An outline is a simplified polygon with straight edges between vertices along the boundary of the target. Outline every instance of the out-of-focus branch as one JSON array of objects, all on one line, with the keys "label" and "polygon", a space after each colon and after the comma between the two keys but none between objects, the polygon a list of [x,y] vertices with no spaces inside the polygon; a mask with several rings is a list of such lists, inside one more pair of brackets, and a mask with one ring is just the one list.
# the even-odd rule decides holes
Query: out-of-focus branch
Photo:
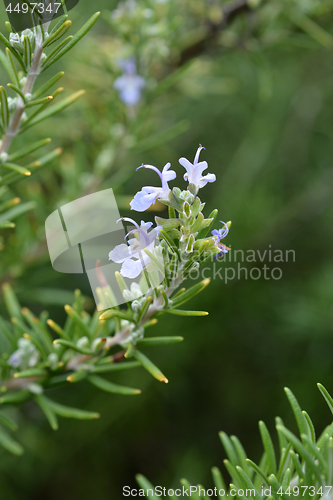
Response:
[{"label": "out-of-focus branch", "polygon": [[206,50],[208,45],[218,37],[221,31],[231,24],[234,19],[240,15],[253,9],[250,0],[239,0],[237,1],[226,5],[221,9],[222,17],[221,21],[215,23],[211,21],[207,21],[207,30],[205,35],[199,40],[181,51],[177,65],[181,66],[191,59],[198,56]]}]

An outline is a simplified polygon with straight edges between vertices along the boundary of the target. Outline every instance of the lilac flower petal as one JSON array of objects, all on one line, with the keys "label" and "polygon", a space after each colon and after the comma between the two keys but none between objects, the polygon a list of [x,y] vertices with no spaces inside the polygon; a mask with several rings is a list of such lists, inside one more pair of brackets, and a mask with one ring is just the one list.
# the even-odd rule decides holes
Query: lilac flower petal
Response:
[{"label": "lilac flower petal", "polygon": [[190,173],[192,170],[193,166],[190,162],[190,161],[183,157],[182,156],[179,160],[179,163],[186,169],[187,173]]},{"label": "lilac flower petal", "polygon": [[200,145],[196,152],[193,164],[190,161],[183,157],[179,158],[179,163],[185,168],[186,172],[184,175],[184,179],[190,183],[195,185],[198,190],[203,187],[209,182],[213,182],[216,180],[216,176],[213,174],[208,174],[203,177],[203,171],[208,168],[208,163],[205,161],[199,161],[200,152],[205,148]]},{"label": "lilac flower petal", "polygon": [[120,263],[124,262],[126,259],[130,257],[130,254],[128,245],[123,243],[115,247],[109,254],[109,260],[112,260],[113,262]]},{"label": "lilac flower petal", "polygon": [[153,187],[154,191],[149,192],[143,190],[136,193],[133,199],[131,200],[130,205],[131,209],[140,212],[142,212],[148,209],[151,205],[155,203],[161,191],[162,190],[158,188],[154,188]]},{"label": "lilac flower petal", "polygon": [[120,273],[122,276],[130,279],[134,279],[139,276],[143,269],[143,267],[142,263],[140,259],[136,260],[132,259],[127,259],[123,264],[121,268]]},{"label": "lilac flower petal", "polygon": [[216,175],[214,174],[209,174],[205,175],[202,179],[203,179],[208,182],[211,183],[216,181]]},{"label": "lilac flower petal", "polygon": [[168,182],[175,179],[176,177],[176,172],[173,170],[169,170],[171,164],[169,161],[164,167],[162,171],[162,184],[163,186],[163,181],[166,182]]}]

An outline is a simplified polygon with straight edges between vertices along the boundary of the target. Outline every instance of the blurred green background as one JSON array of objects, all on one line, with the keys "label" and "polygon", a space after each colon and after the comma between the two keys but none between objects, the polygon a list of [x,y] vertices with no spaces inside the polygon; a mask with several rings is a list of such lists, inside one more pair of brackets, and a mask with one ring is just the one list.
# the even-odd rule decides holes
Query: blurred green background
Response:
[{"label": "blurred green background", "polygon": [[[275,415],[281,416],[292,429],[296,428],[282,387],[289,386],[320,430],[330,421],[330,414],[315,385],[321,381],[332,394],[333,352],[333,231],[333,167],[333,46],[324,46],[286,18],[275,25],[267,15],[262,25],[252,16],[235,21],[219,40],[187,65],[181,76],[163,93],[146,92],[146,101],[132,125],[128,121],[112,87],[114,71],[110,62],[114,48],[112,31],[103,18],[65,61],[65,89],[75,91],[85,87],[87,93],[75,106],[49,124],[53,145],[65,147],[60,161],[28,182],[21,182],[15,189],[23,200],[37,199],[40,209],[29,215],[29,232],[24,217],[9,238],[12,253],[10,265],[4,255],[1,267],[13,280],[21,303],[38,313],[51,301],[51,317],[60,325],[65,317],[63,307],[78,286],[86,296],[88,309],[93,304],[88,279],[77,275],[64,276],[53,270],[45,251],[44,220],[56,207],[78,196],[87,186],[114,187],[123,216],[134,215],[125,208],[129,197],[147,182],[154,184],[151,174],[133,171],[143,162],[161,167],[169,160],[182,182],[183,169],[177,162],[182,155],[192,160],[199,143],[207,148],[202,154],[218,181],[205,187],[200,196],[207,201],[206,214],[218,207],[221,220],[234,222],[225,243],[235,250],[293,249],[297,260],[278,263],[263,262],[243,263],[248,267],[280,267],[283,274],[281,280],[267,280],[235,279],[227,283],[216,276],[204,293],[192,301],[190,308],[210,311],[208,318],[163,317],[154,328],[160,334],[181,334],[186,338],[182,344],[146,350],[170,380],[168,385],[160,384],[141,370],[118,375],[123,383],[143,389],[143,395],[134,398],[98,393],[86,382],[59,392],[58,400],[102,413],[97,422],[61,421],[60,430],[53,434],[39,409],[27,403],[18,437],[27,450],[20,459],[0,450],[0,498],[26,500],[119,499],[124,485],[136,486],[134,475],[140,471],[155,484],[173,488],[182,476],[211,488],[210,466],[222,466],[224,457],[217,433],[221,430],[239,436],[250,458],[257,460],[261,451],[257,421],[262,418],[273,431]],[[81,0],[70,16],[77,28],[97,9],[110,9],[118,2]],[[333,32],[333,18],[328,10],[318,21],[327,34]],[[170,141],[159,140],[157,134],[171,129]],[[25,262],[13,261],[13,254],[20,255],[23,247]],[[237,263],[221,262],[220,268],[237,267]],[[132,136],[144,140],[129,148]],[[155,74],[162,78],[164,72],[157,67]],[[267,2],[273,9],[282,2]],[[34,135],[46,133],[36,128]]]}]

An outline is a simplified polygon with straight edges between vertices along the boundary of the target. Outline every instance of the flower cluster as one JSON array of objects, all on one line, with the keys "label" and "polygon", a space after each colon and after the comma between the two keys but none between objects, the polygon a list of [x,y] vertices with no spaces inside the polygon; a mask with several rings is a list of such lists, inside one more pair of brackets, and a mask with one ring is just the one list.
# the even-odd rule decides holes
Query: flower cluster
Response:
[{"label": "flower cluster", "polygon": [[25,338],[20,338],[18,341],[18,349],[12,353],[7,363],[14,368],[19,368],[23,370],[29,368],[34,367],[39,360],[39,353],[35,346],[29,339]]},{"label": "flower cluster", "polygon": [[[147,210],[157,201],[169,207],[169,219],[155,217],[156,227],[152,229],[152,223],[141,221],[140,227],[133,219],[123,218],[122,220],[133,224],[134,228],[125,237],[132,236],[126,243],[119,245],[109,253],[109,260],[122,264],[120,274],[126,278],[135,279],[145,271],[152,262],[156,264],[162,274],[163,283],[157,283],[163,288],[172,290],[206,259],[221,255],[231,250],[220,241],[228,235],[230,223],[224,223],[221,229],[209,231],[217,215],[216,210],[209,218],[205,219],[202,212],[204,205],[197,195],[200,189],[216,180],[215,174],[205,173],[208,168],[208,163],[200,160],[200,153],[204,148],[200,145],[195,155],[193,163],[183,157],[179,159],[179,163],[185,168],[184,180],[188,182],[187,189],[183,191],[176,187],[170,188],[168,183],[176,178],[176,172],[170,169],[171,163],[167,162],[161,171],[153,165],[145,164],[139,166],[137,170],[143,168],[152,170],[158,174],[162,186],[145,186],[136,193],[130,204],[131,209],[138,212],[143,212]],[[137,298],[143,294],[138,283],[132,283],[133,288],[138,294]],[[127,301],[132,292],[132,287],[130,292],[125,290]]]}]

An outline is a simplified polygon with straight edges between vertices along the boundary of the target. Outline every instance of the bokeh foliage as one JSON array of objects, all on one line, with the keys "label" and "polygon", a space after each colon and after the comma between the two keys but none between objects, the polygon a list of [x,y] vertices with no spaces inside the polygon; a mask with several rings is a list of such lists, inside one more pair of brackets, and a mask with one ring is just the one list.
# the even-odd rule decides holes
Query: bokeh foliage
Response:
[{"label": "bokeh foliage", "polygon": [[[76,287],[82,290],[92,308],[88,284],[83,278],[69,279],[52,270],[46,251],[43,226],[46,217],[55,209],[91,187],[114,187],[124,216],[130,196],[137,190],[137,181],[131,174],[143,161],[161,166],[167,156],[174,166],[180,156],[191,157],[199,142],[207,148],[206,157],[218,181],[208,189],[208,211],[216,206],[233,222],[232,249],[295,249],[297,262],[282,263],[282,280],[233,280],[227,284],[216,278],[192,306],[210,311],[209,319],[169,318],[158,325],[160,335],[185,334],[185,343],[169,347],[154,358],[171,381],[168,387],[152,383],[144,373],[120,375],[120,383],[145,389],[136,400],[98,395],[87,386],[61,396],[71,405],[95,409],[104,416],[97,423],[68,422],[53,436],[37,408],[27,405],[28,423],[21,427],[20,438],[27,450],[23,460],[1,452],[1,490],[7,498],[120,498],[122,485],[135,484],[134,475],[139,471],[156,483],[172,487],[183,475],[193,483],[212,484],[207,465],[222,463],[216,435],[219,430],[238,435],[252,458],[259,458],[258,417],[271,424],[276,413],[285,419],[288,412],[281,388],[288,384],[321,431],[327,420],[314,384],[321,381],[332,394],[330,383],[333,365],[332,314],[332,144],[332,2],[267,0],[254,11],[243,12],[215,37],[204,43],[206,20],[217,23],[220,2],[180,2],[184,13],[190,11],[188,36],[182,43],[196,48],[185,56],[180,67],[180,48],[172,41],[170,57],[146,71],[152,80],[134,119],[126,113],[111,85],[120,72],[114,61],[116,34],[109,22],[111,2],[99,2],[104,18],[81,44],[81,49],[66,56],[64,86],[74,92],[86,88],[86,95],[70,110],[49,125],[54,145],[64,147],[62,158],[34,178],[15,185],[13,193],[26,202],[37,201],[38,209],[18,220],[16,229],[6,231],[5,243],[10,252],[1,256],[1,276],[13,281],[20,300],[38,315],[45,306],[59,325],[66,319],[63,307]],[[84,0],[71,13],[72,22],[82,25],[97,6]],[[34,129],[34,141],[45,136],[45,128]],[[155,87],[160,80],[163,92]]]}]

